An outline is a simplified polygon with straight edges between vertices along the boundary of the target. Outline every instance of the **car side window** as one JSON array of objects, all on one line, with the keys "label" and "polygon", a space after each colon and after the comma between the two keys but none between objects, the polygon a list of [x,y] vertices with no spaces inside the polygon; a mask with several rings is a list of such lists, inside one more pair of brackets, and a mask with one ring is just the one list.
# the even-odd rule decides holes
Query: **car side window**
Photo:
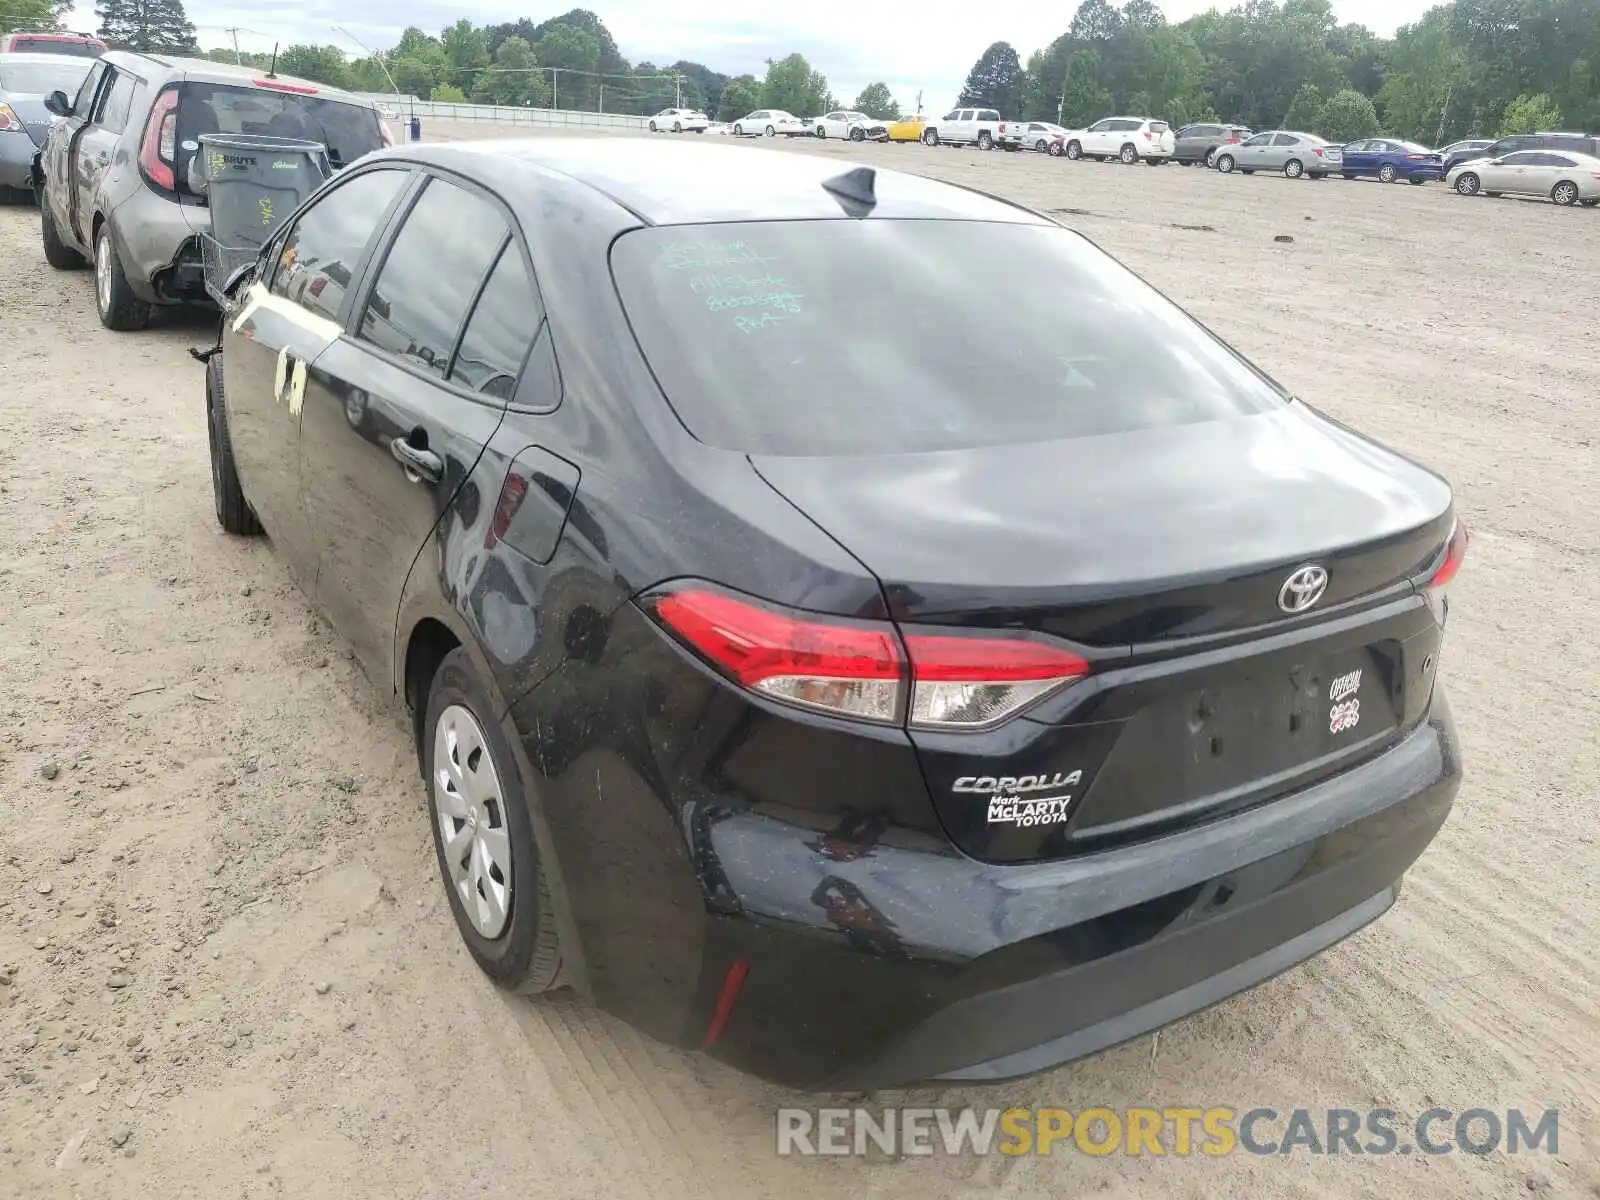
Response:
[{"label": "car side window", "polygon": [[135,89],[138,83],[134,76],[121,70],[112,72],[112,78],[99,104],[99,111],[93,123],[109,131],[120,133],[126,126],[132,104]]},{"label": "car side window", "polygon": [[1259,134],[1251,137],[1242,143],[1242,145],[1251,147],[1262,146],[1269,144],[1271,140],[1271,134]]},{"label": "car side window", "polygon": [[362,173],[340,184],[303,213],[282,243],[268,289],[331,321],[337,322],[345,293],[352,281],[356,267],[393,201],[410,178],[409,171],[380,169]]},{"label": "car side window", "polygon": [[1088,132],[1101,132],[1109,130],[1112,126],[1111,120],[1102,120],[1096,122],[1088,127]]},{"label": "car side window", "polygon": [[941,119],[945,121],[956,121],[959,117],[959,110],[955,110],[947,113]]},{"label": "car side window", "polygon": [[977,120],[994,121],[998,121],[1000,117],[998,112],[994,110],[983,110],[978,113]]},{"label": "car side window", "polygon": [[541,302],[515,238],[508,240],[473,308],[449,371],[450,381],[497,400],[511,400],[527,354],[544,316]]},{"label": "car side window", "polygon": [[100,83],[109,67],[102,61],[97,61],[83,81],[72,103],[73,115],[86,121],[91,117],[90,108]]},{"label": "car side window", "polygon": [[1527,166],[1534,165],[1535,161],[1539,156],[1533,152],[1523,151],[1505,155],[1502,160],[1504,165],[1513,166]]},{"label": "car side window", "polygon": [[464,320],[485,275],[494,262],[509,229],[498,208],[483,196],[435,177],[411,207],[378,272],[359,327],[358,339],[388,352],[431,375],[444,378]]},{"label": "car side window", "polygon": [[1540,165],[1560,167],[1572,167],[1577,165],[1575,161],[1563,154],[1550,153],[1542,156],[1543,161]]},{"label": "car side window", "polygon": [[1299,139],[1292,135],[1283,133],[1274,135],[1273,144],[1279,146],[1290,146],[1298,144]]}]

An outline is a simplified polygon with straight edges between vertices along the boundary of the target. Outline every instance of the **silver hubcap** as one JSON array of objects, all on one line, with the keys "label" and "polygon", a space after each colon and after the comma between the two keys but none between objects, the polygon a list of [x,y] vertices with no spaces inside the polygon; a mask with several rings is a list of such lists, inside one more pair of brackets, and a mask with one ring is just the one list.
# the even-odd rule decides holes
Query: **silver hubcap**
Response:
[{"label": "silver hubcap", "polygon": [[109,240],[103,232],[96,243],[95,261],[97,298],[102,312],[108,311],[111,304],[112,279]]},{"label": "silver hubcap", "polygon": [[1559,203],[1568,204],[1574,199],[1576,194],[1575,189],[1568,185],[1562,185],[1556,189],[1556,196]]},{"label": "silver hubcap", "polygon": [[454,704],[443,711],[435,728],[433,796],[446,867],[460,902],[475,930],[486,939],[496,939],[504,930],[511,910],[511,850],[500,781],[480,725],[466,708]]}]

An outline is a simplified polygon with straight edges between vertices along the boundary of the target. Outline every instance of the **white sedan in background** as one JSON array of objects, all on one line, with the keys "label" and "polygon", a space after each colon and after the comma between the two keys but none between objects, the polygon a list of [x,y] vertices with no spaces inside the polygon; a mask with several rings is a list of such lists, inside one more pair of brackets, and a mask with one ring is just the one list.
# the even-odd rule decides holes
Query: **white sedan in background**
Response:
[{"label": "white sedan in background", "polygon": [[1569,206],[1580,203],[1591,208],[1600,202],[1600,158],[1563,150],[1523,150],[1494,159],[1478,159],[1459,164],[1449,171],[1446,183],[1463,196],[1514,194],[1548,196],[1556,205]]},{"label": "white sedan in background", "polygon": [[784,135],[789,137],[809,135],[812,131],[811,127],[789,112],[776,109],[760,109],[753,112],[735,121],[732,126],[733,136],[769,136]]},{"label": "white sedan in background", "polygon": [[819,117],[814,123],[813,132],[818,139],[834,137],[858,141],[887,139],[887,124],[858,111],[850,110],[836,110]]},{"label": "white sedan in background", "polygon": [[650,118],[648,127],[651,132],[669,130],[674,133],[685,132],[704,133],[710,124],[709,118],[704,113],[688,108],[667,108]]}]

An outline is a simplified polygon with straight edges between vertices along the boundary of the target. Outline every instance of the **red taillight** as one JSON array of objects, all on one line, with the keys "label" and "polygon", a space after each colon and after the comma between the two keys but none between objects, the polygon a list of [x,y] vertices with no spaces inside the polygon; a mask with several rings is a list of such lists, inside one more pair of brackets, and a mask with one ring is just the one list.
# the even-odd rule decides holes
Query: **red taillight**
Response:
[{"label": "red taillight", "polygon": [[1229,140],[1230,144],[1236,144],[1241,141],[1242,137],[1241,133],[1238,131],[1230,131],[1229,136]]},{"label": "red taillight", "polygon": [[1325,154],[1323,148],[1317,147],[1312,148],[1314,154],[1319,157],[1321,157]]},{"label": "red taillight", "polygon": [[906,722],[916,728],[968,730],[991,726],[1058,688],[1091,672],[1088,662],[1064,648],[1034,640],[910,632],[903,638],[886,622],[859,621],[784,612],[699,586],[667,592],[652,601],[653,613],[674,634],[739,684],[776,700],[840,716],[883,723]]},{"label": "red taillight", "polygon": [[1426,586],[1430,590],[1442,589],[1450,583],[1459,571],[1466,553],[1469,539],[1467,529],[1464,523],[1458,520],[1455,525],[1446,546],[1444,559],[1430,578]]},{"label": "red taillight", "polygon": [[169,88],[158,95],[148,117],[140,147],[138,160],[141,170],[152,183],[168,192],[176,190],[174,166],[176,141],[175,132],[179,94],[175,88]]},{"label": "red taillight", "polygon": [[285,83],[275,79],[260,79],[253,81],[254,86],[266,89],[304,95],[315,95],[319,94],[318,88]]},{"label": "red taillight", "polygon": [[655,614],[676,634],[741,685],[786,702],[870,721],[891,722],[899,719],[901,685],[904,673],[894,631],[886,625],[802,618],[759,607],[717,592],[692,588],[666,594],[655,601]]},{"label": "red taillight", "polygon": [[489,528],[485,531],[484,548],[491,548],[504,538],[512,520],[528,492],[528,479],[512,470],[505,478]]},{"label": "red taillight", "polygon": [[1026,640],[944,636],[912,633],[904,638],[911,661],[913,683],[908,720],[913,727],[958,729],[984,727],[999,721],[1068,682],[1090,674],[1090,666],[1083,658],[1054,646]]},{"label": "red taillight", "polygon": [[1144,139],[1148,141],[1152,139],[1152,133],[1148,130],[1144,130],[1142,133]]}]

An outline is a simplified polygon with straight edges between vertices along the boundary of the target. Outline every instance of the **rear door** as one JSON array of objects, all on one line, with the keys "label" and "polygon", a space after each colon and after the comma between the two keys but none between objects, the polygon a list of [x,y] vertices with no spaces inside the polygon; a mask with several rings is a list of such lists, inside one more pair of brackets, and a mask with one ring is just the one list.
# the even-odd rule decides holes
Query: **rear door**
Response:
[{"label": "rear door", "polygon": [[136,96],[143,93],[142,82],[129,72],[118,68],[108,68],[87,122],[75,140],[75,215],[87,233],[95,208],[99,188],[115,154],[117,145],[127,124]]},{"label": "rear door", "polygon": [[1347,143],[1343,148],[1342,162],[1343,170],[1349,174],[1365,174],[1374,171],[1372,148],[1382,143],[1366,140]]},{"label": "rear door", "polygon": [[97,61],[85,78],[72,102],[72,110],[51,136],[52,160],[47,167],[48,177],[52,182],[50,191],[58,197],[57,210],[80,244],[87,245],[87,228],[79,226],[77,163],[77,146],[90,120],[109,72],[109,65]]},{"label": "rear door", "polygon": [[301,423],[308,377],[321,354],[339,338],[351,283],[377,235],[413,177],[408,169],[382,168],[351,175],[326,192],[267,247],[261,277],[252,284],[232,322],[223,360],[226,417],[238,472],[245,493],[302,589],[314,595],[317,559],[300,494],[299,467]]},{"label": "rear door", "polygon": [[417,554],[502,419],[512,377],[461,336],[479,305],[486,318],[511,316],[532,337],[541,319],[536,305],[516,297],[515,280],[525,268],[505,207],[476,186],[451,177],[431,176],[376,252],[341,336],[316,363],[306,394],[300,462],[301,491],[320,553],[317,602],[354,649],[374,682],[391,681],[394,625],[404,583]]}]

